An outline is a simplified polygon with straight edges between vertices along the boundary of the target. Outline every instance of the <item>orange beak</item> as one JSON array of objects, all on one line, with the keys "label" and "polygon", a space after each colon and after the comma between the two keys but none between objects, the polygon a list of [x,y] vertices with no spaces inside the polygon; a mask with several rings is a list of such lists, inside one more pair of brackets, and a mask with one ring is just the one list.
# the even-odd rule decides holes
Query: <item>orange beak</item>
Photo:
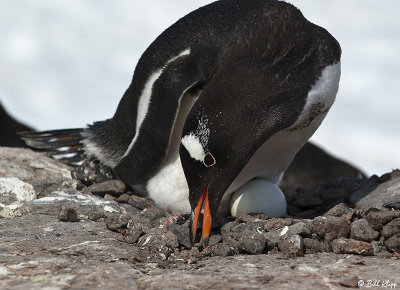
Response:
[{"label": "orange beak", "polygon": [[211,211],[210,213],[208,194],[208,184],[199,200],[194,212],[194,215],[192,225],[192,232],[193,242],[195,241],[198,223],[199,221],[200,214],[204,204],[203,224],[202,228],[202,232],[201,243],[205,246],[207,245],[211,230],[212,222]]}]

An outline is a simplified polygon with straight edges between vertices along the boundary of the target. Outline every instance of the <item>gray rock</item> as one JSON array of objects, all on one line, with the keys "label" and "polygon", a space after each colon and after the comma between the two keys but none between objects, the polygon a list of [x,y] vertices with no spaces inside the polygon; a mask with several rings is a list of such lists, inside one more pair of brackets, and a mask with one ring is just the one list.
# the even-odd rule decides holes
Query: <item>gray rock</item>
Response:
[{"label": "gray rock", "polygon": [[241,233],[241,235],[239,239],[239,243],[238,247],[240,251],[250,254],[262,254],[266,246],[267,240],[265,236],[257,232],[251,231],[246,231]]},{"label": "gray rock", "polygon": [[324,214],[325,217],[329,216],[340,217],[343,215],[348,214],[353,212],[353,210],[344,203],[339,203]]},{"label": "gray rock", "polygon": [[391,251],[398,253],[400,253],[400,233],[394,235],[387,240],[385,242],[386,247]]},{"label": "gray rock", "polygon": [[307,237],[311,236],[312,231],[310,226],[303,222],[298,222],[293,225],[289,226],[286,235],[290,236],[288,237],[295,235],[299,235],[303,237]]},{"label": "gray rock", "polygon": [[339,239],[335,239],[332,243],[332,248],[335,253],[342,254],[351,254],[364,255],[364,256],[368,255],[372,255],[374,254],[374,250],[371,244],[366,242],[343,238],[337,238]]},{"label": "gray rock", "polygon": [[128,231],[133,233],[140,232],[140,234],[143,233],[148,233],[153,227],[151,220],[149,218],[139,214],[134,214],[130,219],[128,222],[127,227]]},{"label": "gray rock", "polygon": [[350,228],[345,217],[337,217],[329,216],[327,217],[316,217],[313,222],[312,227],[312,231],[320,237],[324,238],[325,248],[326,251],[330,251],[332,246],[331,244],[333,240],[342,237],[348,237],[350,233]]},{"label": "gray rock", "polygon": [[303,240],[307,255],[309,253],[325,252],[325,247],[324,243],[321,242],[314,239],[308,238],[304,238]]},{"label": "gray rock", "polygon": [[255,221],[257,222],[242,223],[235,226],[231,228],[230,235],[230,236],[236,240],[239,240],[244,232],[250,232],[254,233],[263,234],[264,232],[264,222],[262,221]]},{"label": "gray rock", "polygon": [[166,216],[168,214],[166,210],[154,207],[149,207],[151,208],[146,208],[140,212],[140,215],[149,218],[150,222],[155,222],[156,220]]},{"label": "gray rock", "polygon": [[384,226],[381,233],[383,237],[388,238],[395,235],[400,233],[400,218],[398,218],[393,220]]},{"label": "gray rock", "polygon": [[227,238],[230,237],[230,233],[232,229],[232,228],[238,225],[238,222],[236,221],[232,221],[227,223],[221,227],[221,235],[223,238]]},{"label": "gray rock", "polygon": [[20,207],[20,212],[24,214],[29,213],[44,214],[57,217],[61,211],[63,207],[68,208],[74,208],[78,214],[78,219],[87,219],[95,221],[101,218],[110,217],[114,215],[118,216],[120,213],[120,206],[114,201],[106,200],[100,197],[89,194],[83,194],[75,190],[64,190],[54,192],[45,197],[27,202]]},{"label": "gray rock", "polygon": [[374,230],[370,225],[366,219],[361,219],[354,221],[350,226],[350,238],[363,241],[370,242],[379,239],[380,233]]},{"label": "gray rock", "polygon": [[174,235],[171,231],[167,231],[162,229],[153,229],[143,236],[139,238],[138,243],[141,246],[145,246],[155,248],[159,250],[167,247],[177,248],[179,247],[179,243],[178,239],[175,234]]},{"label": "gray rock", "polygon": [[276,247],[277,247],[280,236],[285,234],[287,230],[286,226],[285,228],[278,229],[264,233],[264,235],[270,243]]},{"label": "gray rock", "polygon": [[115,195],[124,193],[126,189],[125,185],[122,181],[118,180],[107,180],[100,183],[97,183],[90,185],[87,190],[93,194],[103,196],[107,194]]},{"label": "gray rock", "polygon": [[41,197],[45,196],[54,191],[71,188],[75,188],[77,184],[76,180],[72,179],[70,171],[70,167],[45,156],[44,154],[21,148],[14,148],[0,147],[0,177],[10,177],[17,178],[20,180],[33,186],[34,191]]},{"label": "gray rock", "polygon": [[269,231],[283,228],[283,227],[292,225],[293,223],[293,219],[291,218],[272,218],[267,220],[264,226],[265,231]]},{"label": "gray rock", "polygon": [[[189,230],[188,226],[184,225],[179,225],[175,223],[172,223],[172,224],[168,226],[168,230],[175,234],[175,235],[178,239],[179,243],[188,249],[191,249],[192,247],[189,236]],[[213,238],[213,236],[211,236],[210,239]]]},{"label": "gray rock", "polygon": [[211,247],[221,242],[222,240],[222,239],[221,235],[215,234],[217,235],[214,235],[210,236],[208,243],[208,246]]},{"label": "gray rock", "polygon": [[71,222],[78,222],[79,220],[77,212],[74,208],[67,207],[63,206],[58,216],[58,218],[60,221]]},{"label": "gray rock", "polygon": [[281,251],[285,254],[289,254],[293,252],[294,248],[296,250],[304,250],[304,244],[303,239],[301,236],[297,235],[293,235],[289,237],[289,236],[285,235],[281,236],[278,242],[278,246]]},{"label": "gray rock", "polygon": [[400,176],[393,175],[393,178],[383,183],[379,184],[369,184],[363,187],[352,195],[352,200],[356,207],[366,210],[371,207],[382,209],[382,205],[388,202],[400,199]]},{"label": "gray rock", "polygon": [[154,207],[154,203],[152,200],[135,195],[131,195],[129,199],[128,198],[128,203],[134,207],[135,207],[142,210],[146,208],[153,207]]},{"label": "gray rock", "polygon": [[211,255],[214,256],[220,256],[224,257],[233,255],[234,253],[231,247],[226,244],[222,243],[218,243],[211,246],[210,245],[211,251]]},{"label": "gray rock", "polygon": [[400,211],[379,210],[375,208],[370,208],[370,209],[366,211],[365,216],[371,226],[374,230],[381,231],[384,225],[388,224],[388,223],[397,218],[400,218]]}]

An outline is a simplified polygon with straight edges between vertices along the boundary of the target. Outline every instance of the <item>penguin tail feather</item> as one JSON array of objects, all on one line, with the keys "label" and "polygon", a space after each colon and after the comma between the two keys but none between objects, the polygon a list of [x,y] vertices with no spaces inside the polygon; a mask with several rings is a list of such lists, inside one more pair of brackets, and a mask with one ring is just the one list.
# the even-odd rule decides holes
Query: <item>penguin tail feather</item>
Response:
[{"label": "penguin tail feather", "polygon": [[29,131],[17,132],[24,141],[26,145],[38,151],[43,151],[46,155],[66,164],[74,166],[80,166],[87,158],[84,152],[84,146],[81,141],[84,139],[83,134],[84,128],[80,128],[78,129],[67,129],[44,131]]}]

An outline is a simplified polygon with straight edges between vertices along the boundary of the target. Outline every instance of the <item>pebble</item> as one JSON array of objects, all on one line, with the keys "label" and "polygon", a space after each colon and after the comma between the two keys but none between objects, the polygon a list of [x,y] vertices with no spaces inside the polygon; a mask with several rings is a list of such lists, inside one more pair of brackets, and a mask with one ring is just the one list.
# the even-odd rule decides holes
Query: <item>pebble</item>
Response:
[{"label": "pebble", "polygon": [[266,246],[267,240],[265,236],[257,232],[251,231],[246,231],[241,233],[241,235],[239,239],[239,243],[238,246],[239,250],[245,253],[252,254],[259,254],[263,253]]},{"label": "pebble", "polygon": [[353,209],[352,209],[344,203],[339,203],[328,211],[323,216],[327,217],[328,216],[340,217],[346,214],[352,213],[353,211]]},{"label": "pebble", "polygon": [[103,196],[106,194],[116,195],[124,193],[126,191],[126,187],[124,183],[122,181],[118,180],[107,180],[100,183],[97,183],[90,185],[87,190],[93,194]]},{"label": "pebble", "polygon": [[335,253],[340,254],[347,254],[368,255],[372,255],[374,254],[374,250],[371,244],[366,242],[354,240],[355,239],[351,239],[343,238],[344,237],[333,240],[332,244],[332,248]]},{"label": "pebble", "polygon": [[353,276],[346,278],[340,281],[339,284],[342,286],[349,288],[359,288],[359,282],[360,280],[358,276]]},{"label": "pebble", "polygon": [[60,221],[69,222],[78,222],[79,220],[77,212],[74,208],[68,207],[62,207],[62,208],[58,216],[58,218]]},{"label": "pebble", "polygon": [[[172,224],[168,226],[168,230],[175,234],[178,239],[179,243],[187,249],[191,249],[192,247],[192,245],[189,236],[189,229],[188,227],[183,225],[179,225],[175,223],[172,223]],[[211,241],[211,238],[214,236],[211,236],[210,239]]]},{"label": "pebble", "polygon": [[264,225],[264,230],[269,231],[274,230],[285,227],[285,226],[289,226],[293,224],[293,219],[291,218],[272,218],[268,220],[267,220],[265,224]]},{"label": "pebble", "polygon": [[139,210],[144,210],[145,208],[154,207],[154,203],[152,200],[135,195],[131,195],[127,202],[129,204],[136,208],[141,209]]},{"label": "pebble", "polygon": [[380,233],[372,228],[366,219],[360,219],[353,222],[350,227],[350,238],[367,242],[371,242],[371,241],[379,239]]},{"label": "pebble", "polygon": [[224,257],[233,255],[235,253],[231,250],[233,249],[228,245],[224,243],[218,243],[211,246],[210,245],[211,255],[214,256],[220,256]]},{"label": "pebble", "polygon": [[399,254],[400,254],[400,233],[394,235],[387,240],[385,242],[386,247],[391,251],[395,252]]},{"label": "pebble", "polygon": [[393,220],[384,226],[382,230],[382,236],[386,238],[388,238],[392,236],[400,233],[400,218],[398,218]]},{"label": "pebble", "polygon": [[299,235],[302,237],[307,237],[311,236],[312,232],[311,231],[311,227],[305,223],[303,222],[298,222],[293,225],[289,226],[286,235],[290,236],[295,235]]},{"label": "pebble", "polygon": [[162,249],[166,247],[178,248],[179,247],[179,243],[178,239],[175,234],[170,231],[167,231],[163,229],[151,229],[148,233],[144,235],[139,238],[138,243],[141,246],[146,246],[158,249],[158,250]]},{"label": "pebble", "polygon": [[313,253],[324,252],[325,250],[325,244],[317,240],[310,238],[305,238],[303,239],[305,250],[306,248],[306,253]]},{"label": "pebble", "polygon": [[395,219],[400,217],[400,211],[378,210],[380,209],[373,208],[369,208],[365,213],[366,218],[371,226],[374,230],[381,231],[384,225],[388,224],[390,222]]},{"label": "pebble", "polygon": [[283,236],[279,239],[278,243],[278,247],[284,254],[288,254],[293,253],[293,249],[304,251],[304,242],[302,237],[298,235],[293,235],[289,237],[287,236]]}]

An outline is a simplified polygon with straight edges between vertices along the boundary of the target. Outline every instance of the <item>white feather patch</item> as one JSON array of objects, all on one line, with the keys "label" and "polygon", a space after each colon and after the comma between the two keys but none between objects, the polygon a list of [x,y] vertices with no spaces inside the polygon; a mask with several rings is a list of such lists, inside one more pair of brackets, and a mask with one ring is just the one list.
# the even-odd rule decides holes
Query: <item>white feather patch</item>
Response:
[{"label": "white feather patch", "polygon": [[191,134],[184,136],[181,140],[182,145],[185,147],[189,154],[191,158],[195,159],[201,162],[203,162],[204,158],[206,154],[203,147],[202,143],[200,142],[200,138],[193,134],[193,133],[189,133]]}]

